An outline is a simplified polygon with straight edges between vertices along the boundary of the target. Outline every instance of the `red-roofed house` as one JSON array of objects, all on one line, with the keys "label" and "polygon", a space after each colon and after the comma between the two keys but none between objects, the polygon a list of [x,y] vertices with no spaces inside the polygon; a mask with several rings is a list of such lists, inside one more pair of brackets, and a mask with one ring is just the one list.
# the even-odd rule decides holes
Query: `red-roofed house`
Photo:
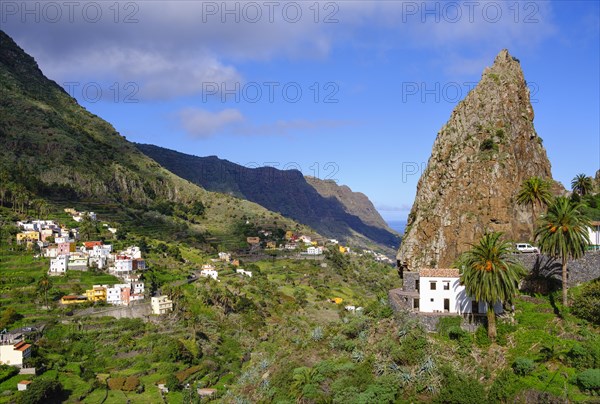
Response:
[{"label": "red-roofed house", "polygon": [[23,391],[27,390],[28,386],[32,383],[30,380],[22,380],[17,383],[17,387],[18,391]]},{"label": "red-roofed house", "polygon": [[31,356],[31,345],[24,342],[25,341],[21,341],[13,344],[6,344],[0,345],[0,363],[12,366],[22,367],[25,359]]}]

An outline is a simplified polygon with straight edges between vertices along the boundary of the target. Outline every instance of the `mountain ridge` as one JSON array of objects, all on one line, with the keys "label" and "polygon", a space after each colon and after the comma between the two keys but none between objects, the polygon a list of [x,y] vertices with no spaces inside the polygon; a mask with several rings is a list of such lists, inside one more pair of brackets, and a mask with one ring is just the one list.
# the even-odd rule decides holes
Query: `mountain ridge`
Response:
[{"label": "mountain ridge", "polygon": [[380,227],[371,223],[366,223],[345,206],[339,199],[332,195],[324,196],[307,181],[299,170],[281,170],[271,167],[248,168],[213,156],[200,157],[152,145],[136,144],[139,150],[180,176],[209,190],[244,198],[309,226],[325,236],[343,240],[350,239],[363,245],[368,245],[370,241],[388,248],[393,248],[398,245],[399,237],[380,219],[384,224]]}]

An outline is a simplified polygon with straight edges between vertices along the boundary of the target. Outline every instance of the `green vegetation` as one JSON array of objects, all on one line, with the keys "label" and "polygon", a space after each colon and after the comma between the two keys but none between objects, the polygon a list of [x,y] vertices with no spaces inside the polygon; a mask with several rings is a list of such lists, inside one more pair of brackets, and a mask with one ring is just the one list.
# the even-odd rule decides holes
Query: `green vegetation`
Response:
[{"label": "green vegetation", "polygon": [[583,174],[579,174],[572,180],[571,184],[573,192],[577,193],[578,195],[583,196],[590,194],[594,191],[594,186],[592,178]]},{"label": "green vegetation", "polygon": [[551,186],[550,182],[537,176],[534,176],[524,181],[517,195],[517,203],[520,205],[531,205],[532,231],[531,235],[532,239],[535,237],[535,226],[537,219],[535,212],[535,208],[539,205],[541,209],[552,201]]},{"label": "green vegetation", "polygon": [[465,285],[466,293],[478,301],[485,302],[487,306],[488,336],[493,343],[497,338],[496,326],[496,315],[494,307],[498,302],[504,304],[512,301],[517,293],[519,280],[527,273],[522,265],[511,257],[512,247],[510,242],[501,240],[502,233],[485,233],[477,245],[473,245],[471,249],[460,256],[457,264],[461,272],[460,283]]},{"label": "green vegetation", "polygon": [[590,224],[586,217],[581,212],[581,205],[572,201],[565,197],[557,197],[549,207],[546,213],[540,221],[540,225],[536,233],[536,237],[539,241],[540,251],[553,257],[560,258],[562,263],[562,303],[566,308],[568,305],[567,262],[568,258],[578,259],[585,254],[586,249],[589,244],[588,228]]}]

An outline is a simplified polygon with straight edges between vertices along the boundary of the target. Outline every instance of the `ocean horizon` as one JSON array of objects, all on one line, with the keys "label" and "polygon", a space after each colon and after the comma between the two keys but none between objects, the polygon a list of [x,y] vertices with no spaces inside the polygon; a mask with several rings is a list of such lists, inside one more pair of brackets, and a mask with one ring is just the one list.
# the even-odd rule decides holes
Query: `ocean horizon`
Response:
[{"label": "ocean horizon", "polygon": [[406,226],[406,220],[390,220],[386,221],[390,228],[391,228],[401,234],[403,234]]}]

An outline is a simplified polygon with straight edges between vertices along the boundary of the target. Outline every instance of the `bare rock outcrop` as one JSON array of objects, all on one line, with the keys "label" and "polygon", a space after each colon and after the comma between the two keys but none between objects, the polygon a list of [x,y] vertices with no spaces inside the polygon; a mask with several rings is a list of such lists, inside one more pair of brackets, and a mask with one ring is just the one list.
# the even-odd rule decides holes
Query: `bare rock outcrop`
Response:
[{"label": "bare rock outcrop", "polygon": [[479,83],[455,108],[449,120],[438,133],[428,164],[419,181],[416,196],[397,258],[400,264],[408,270],[417,270],[421,267],[447,267],[486,231],[503,231],[507,237],[516,241],[530,239],[531,219],[530,209],[516,204],[516,196],[523,181],[533,175],[551,180],[551,167],[540,137],[536,133],[533,123],[534,115],[529,92],[519,61],[510,55],[507,50],[502,50],[495,59],[493,66],[486,68]]}]

